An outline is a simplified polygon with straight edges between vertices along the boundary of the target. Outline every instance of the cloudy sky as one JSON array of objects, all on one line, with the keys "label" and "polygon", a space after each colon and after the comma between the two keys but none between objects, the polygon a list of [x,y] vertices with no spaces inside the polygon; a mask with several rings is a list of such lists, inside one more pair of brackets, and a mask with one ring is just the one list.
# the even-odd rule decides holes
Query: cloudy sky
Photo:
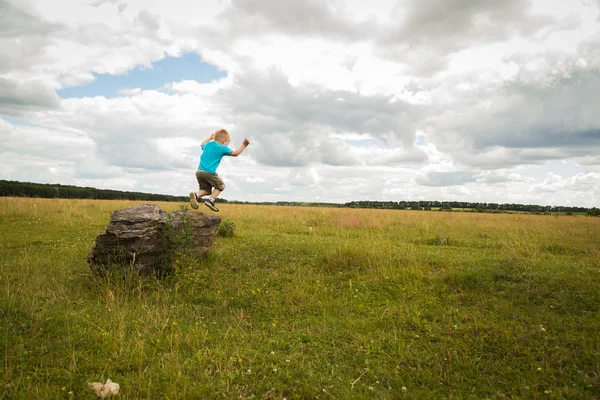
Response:
[{"label": "cloudy sky", "polygon": [[0,0],[0,179],[183,195],[197,188],[194,175],[201,151],[200,142],[221,126],[230,130],[234,150],[247,137],[252,143],[240,157],[224,159],[218,171],[227,185],[223,198],[245,201],[449,200],[600,207],[600,0],[293,0]]}]

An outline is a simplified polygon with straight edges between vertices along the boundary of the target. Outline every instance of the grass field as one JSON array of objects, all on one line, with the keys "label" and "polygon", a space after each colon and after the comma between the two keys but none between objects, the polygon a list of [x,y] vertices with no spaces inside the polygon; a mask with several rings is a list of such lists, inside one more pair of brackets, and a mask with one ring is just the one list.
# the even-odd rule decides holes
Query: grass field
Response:
[{"label": "grass field", "polygon": [[[221,205],[221,217],[234,221],[237,227],[234,238],[218,238],[207,259],[177,258],[177,273],[164,281],[127,276],[94,277],[85,261],[97,235],[106,228],[113,210],[135,206],[142,202],[0,198],[0,366],[0,399],[95,399],[86,382],[113,380],[121,385],[120,399],[193,399],[197,398],[250,399],[395,399],[469,398],[600,399],[600,218],[585,217],[342,209],[235,205]],[[166,211],[175,211],[183,204],[159,203]]]}]

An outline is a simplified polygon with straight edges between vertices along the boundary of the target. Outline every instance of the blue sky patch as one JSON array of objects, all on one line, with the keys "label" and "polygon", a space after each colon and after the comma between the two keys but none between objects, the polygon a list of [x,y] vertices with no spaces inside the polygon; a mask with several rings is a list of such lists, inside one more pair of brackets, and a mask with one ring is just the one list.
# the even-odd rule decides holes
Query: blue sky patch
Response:
[{"label": "blue sky patch", "polygon": [[226,72],[221,71],[214,66],[203,62],[197,53],[185,53],[179,57],[168,56],[152,64],[152,68],[137,67],[122,75],[100,74],[94,73],[95,81],[83,85],[57,90],[57,94],[62,98],[76,98],[102,96],[111,98],[120,96],[119,90],[128,89],[156,90],[167,84],[184,80],[194,80],[202,83],[206,83],[227,76]]},{"label": "blue sky patch", "polygon": [[5,116],[1,116],[1,118],[15,126],[39,127],[41,127],[42,126],[34,124],[33,124],[26,120],[20,119],[21,118],[16,118]]}]

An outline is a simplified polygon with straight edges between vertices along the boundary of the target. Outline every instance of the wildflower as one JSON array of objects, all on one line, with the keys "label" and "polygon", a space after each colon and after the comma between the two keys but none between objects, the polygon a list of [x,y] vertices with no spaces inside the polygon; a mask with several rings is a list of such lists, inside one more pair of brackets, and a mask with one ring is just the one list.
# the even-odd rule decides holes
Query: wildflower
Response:
[{"label": "wildflower", "polygon": [[537,371],[541,371],[542,369],[543,368],[539,367],[538,366]]},{"label": "wildflower", "polygon": [[403,393],[406,393],[407,392],[407,388],[403,386],[402,387],[401,389]]},{"label": "wildflower", "polygon": [[275,355],[275,352],[273,351],[272,350],[270,354],[272,355]]},{"label": "wildflower", "polygon": [[68,393],[69,395],[73,395],[73,391],[69,391]]},{"label": "wildflower", "polygon": [[66,389],[66,387],[62,387],[62,391],[65,391]]},{"label": "wildflower", "polygon": [[286,363],[290,363],[291,361],[288,359],[285,360]]},{"label": "wildflower", "polygon": [[276,373],[278,371],[277,368],[273,368],[273,372]]},{"label": "wildflower", "polygon": [[173,321],[172,324],[174,326],[178,325],[177,324],[177,322]]},{"label": "wildflower", "polygon": [[543,325],[541,325],[540,324],[539,329],[541,332],[546,332],[546,330]]},{"label": "wildflower", "polygon": [[372,386],[371,385],[368,389],[372,391],[374,390],[374,387]]}]

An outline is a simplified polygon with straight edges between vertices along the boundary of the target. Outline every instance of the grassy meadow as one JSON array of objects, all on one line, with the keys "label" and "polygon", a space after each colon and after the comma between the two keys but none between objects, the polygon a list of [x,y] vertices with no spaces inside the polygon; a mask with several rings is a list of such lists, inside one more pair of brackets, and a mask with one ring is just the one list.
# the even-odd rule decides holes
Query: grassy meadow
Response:
[{"label": "grassy meadow", "polygon": [[[176,261],[176,274],[164,280],[114,275],[104,279],[91,274],[85,259],[98,234],[106,228],[113,211],[146,202],[8,198],[0,198],[0,399],[95,399],[86,382],[111,380],[120,384],[120,399],[442,399],[595,399],[600,398],[600,217],[559,216],[234,205],[222,204],[220,216],[236,223],[235,237],[218,237],[207,258],[199,261],[182,255]],[[178,210],[184,203],[157,203],[168,212]]]}]

